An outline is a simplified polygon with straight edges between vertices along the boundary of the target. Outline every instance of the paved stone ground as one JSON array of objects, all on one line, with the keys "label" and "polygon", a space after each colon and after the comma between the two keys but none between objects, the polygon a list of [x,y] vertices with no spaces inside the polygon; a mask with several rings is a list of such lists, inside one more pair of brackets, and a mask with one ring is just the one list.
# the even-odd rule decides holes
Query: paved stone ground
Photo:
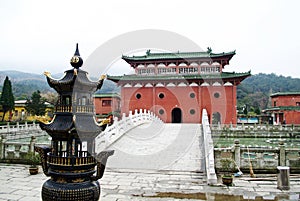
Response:
[{"label": "paved stone ground", "polygon": [[203,160],[202,151],[199,150],[203,148],[200,138],[201,138],[201,129],[200,124],[167,124],[155,122],[153,123],[147,123],[131,130],[106,149],[111,149],[115,150],[115,154],[108,159],[109,167],[116,168],[142,169],[159,170],[192,171],[203,171],[202,160]]},{"label": "paved stone ground", "polygon": [[[300,175],[291,176],[290,182],[292,188],[288,191],[282,191],[277,189],[276,175],[269,175],[268,180],[253,181],[246,175],[234,179],[234,186],[228,187],[219,184],[215,186],[208,186],[205,181],[204,175],[201,173],[185,171],[160,171],[144,170],[114,169],[108,168],[103,177],[100,181],[101,185],[101,201],[124,201],[128,200],[143,201],[160,201],[173,200],[177,201],[192,200],[196,201],[203,200],[253,200],[256,198],[262,198],[259,200],[291,200],[293,201],[300,200]],[[0,164],[0,179],[1,183],[0,192],[0,201],[6,200],[29,201],[41,200],[41,186],[48,178],[41,172],[37,175],[29,175],[28,170],[28,166],[24,165],[20,165]]]},{"label": "paved stone ground", "polygon": [[[100,180],[101,186],[101,201],[124,201],[128,200],[143,201],[160,201],[209,200],[213,201],[220,200],[252,200],[256,199],[261,200],[300,200],[300,175],[291,176],[291,189],[288,191],[282,191],[277,189],[277,184],[276,175],[269,175],[269,177],[261,180],[252,180],[246,175],[234,179],[234,186],[227,187],[220,184],[213,186],[207,186],[203,172],[203,162],[201,138],[201,130],[199,124],[145,124],[132,130],[113,144],[110,148],[116,150],[114,155],[108,159],[107,169],[102,180]],[[29,201],[41,200],[41,191],[42,185],[48,178],[40,171],[39,175],[30,176],[28,170],[28,166],[24,165],[0,164],[0,201],[6,200]]]}]

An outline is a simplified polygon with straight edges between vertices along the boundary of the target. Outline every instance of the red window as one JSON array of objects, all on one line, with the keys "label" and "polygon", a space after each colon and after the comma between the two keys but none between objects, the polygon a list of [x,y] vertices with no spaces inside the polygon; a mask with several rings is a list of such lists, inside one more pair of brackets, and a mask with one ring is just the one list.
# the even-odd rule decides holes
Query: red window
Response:
[{"label": "red window", "polygon": [[112,105],[112,101],[110,100],[102,100],[102,106],[111,106]]}]

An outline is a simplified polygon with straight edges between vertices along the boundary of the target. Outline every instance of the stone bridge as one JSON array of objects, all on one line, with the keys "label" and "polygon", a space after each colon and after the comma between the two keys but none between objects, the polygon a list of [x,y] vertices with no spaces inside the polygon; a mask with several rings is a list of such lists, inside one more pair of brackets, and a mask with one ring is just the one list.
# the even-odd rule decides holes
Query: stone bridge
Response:
[{"label": "stone bridge", "polygon": [[96,138],[96,152],[106,149],[111,149],[115,150],[114,157],[111,157],[107,164],[108,168],[119,169],[136,169],[166,171],[180,171],[203,172],[207,174],[207,183],[212,184],[218,183],[214,167],[214,155],[213,146],[210,129],[208,121],[207,113],[203,110],[203,120],[202,124],[178,124],[164,123],[150,112],[145,110],[135,111],[134,113],[134,116],[131,112],[128,117],[123,116],[121,121],[115,119],[114,124],[106,129],[103,133]]},{"label": "stone bridge", "polygon": [[[120,120],[114,119],[114,124],[106,128],[95,140],[95,145],[97,153],[103,150],[111,149],[115,150],[114,157],[111,157],[107,164],[108,168],[117,169],[123,169],[161,171],[179,171],[202,172],[208,175],[207,183],[216,183],[216,177],[214,167],[214,162],[212,140],[210,134],[210,128],[208,122],[208,118],[203,118],[206,122],[204,127],[200,124],[165,124],[151,112],[144,110],[140,110],[125,116],[125,113]],[[35,124],[30,125],[26,125],[6,126],[1,127],[0,145],[1,159],[15,160],[24,158],[27,151],[32,151],[35,143],[34,137],[29,141],[31,143],[10,141],[19,137],[31,137],[35,135],[44,135],[39,126]]]}]

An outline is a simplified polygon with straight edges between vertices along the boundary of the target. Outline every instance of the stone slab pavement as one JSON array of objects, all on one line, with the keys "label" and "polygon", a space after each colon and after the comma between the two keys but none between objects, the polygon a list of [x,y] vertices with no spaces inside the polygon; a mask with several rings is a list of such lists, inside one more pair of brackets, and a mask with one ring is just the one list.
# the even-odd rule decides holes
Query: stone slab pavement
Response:
[{"label": "stone slab pavement", "polygon": [[[122,169],[116,169],[108,168],[103,177],[100,181],[101,185],[101,201],[124,201],[128,200],[143,201],[159,201],[174,200],[176,201],[193,200],[197,201],[202,200],[255,200],[289,200],[296,201],[300,200],[300,175],[291,175],[290,181],[291,187],[289,191],[280,191],[277,187],[276,175],[260,175],[266,177],[264,180],[252,180],[246,175],[234,179],[234,186],[227,187],[220,184],[213,186],[207,186],[203,173],[188,171],[165,171]],[[8,200],[15,201],[34,201],[41,200],[41,188],[43,183],[48,179],[41,171],[36,175],[29,175],[27,165],[2,164],[0,166],[0,201]]]},{"label": "stone slab pavement", "polygon": [[184,171],[203,171],[203,163],[204,157],[201,153],[203,148],[201,140],[201,128],[200,124],[177,124],[153,122],[151,123],[146,123],[131,130],[114,143],[110,145],[107,149],[115,150],[114,156],[108,159],[109,167],[115,168],[138,169],[165,170]]}]

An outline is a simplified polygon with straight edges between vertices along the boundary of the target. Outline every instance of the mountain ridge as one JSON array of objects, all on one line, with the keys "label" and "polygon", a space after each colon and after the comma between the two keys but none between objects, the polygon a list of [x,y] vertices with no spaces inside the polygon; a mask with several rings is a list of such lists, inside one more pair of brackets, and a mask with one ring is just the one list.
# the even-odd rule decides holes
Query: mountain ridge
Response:
[{"label": "mountain ridge", "polygon": [[[8,76],[11,81],[12,85],[13,94],[14,94],[16,100],[25,99],[31,97],[31,96],[33,92],[38,90],[42,93],[56,93],[48,84],[45,76],[42,74],[31,73],[12,70],[8,70],[10,71],[0,71],[0,94],[2,90],[2,86],[6,76]],[[105,80],[101,90],[98,90],[97,93],[104,92],[102,93],[114,92],[118,92],[119,90],[113,81]],[[58,73],[60,74],[56,74],[52,75],[55,79],[60,79],[65,74],[61,73]],[[92,78],[93,80],[96,78]]]}]

